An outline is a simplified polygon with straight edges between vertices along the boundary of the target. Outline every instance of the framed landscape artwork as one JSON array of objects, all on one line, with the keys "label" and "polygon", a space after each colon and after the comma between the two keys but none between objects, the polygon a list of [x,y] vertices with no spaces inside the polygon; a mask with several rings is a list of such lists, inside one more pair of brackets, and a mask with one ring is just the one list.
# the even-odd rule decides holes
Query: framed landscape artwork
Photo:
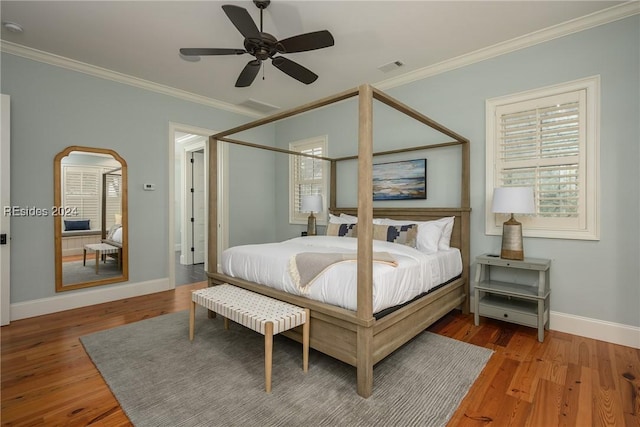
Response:
[{"label": "framed landscape artwork", "polygon": [[413,160],[376,164],[373,165],[373,201],[384,200],[426,199],[426,159],[418,159]]}]

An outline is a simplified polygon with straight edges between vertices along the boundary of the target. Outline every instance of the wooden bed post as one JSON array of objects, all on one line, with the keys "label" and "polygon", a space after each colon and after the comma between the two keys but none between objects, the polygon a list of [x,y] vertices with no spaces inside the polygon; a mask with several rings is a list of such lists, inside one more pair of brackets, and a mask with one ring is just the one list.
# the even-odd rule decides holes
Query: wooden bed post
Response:
[{"label": "wooden bed post", "polygon": [[330,160],[330,177],[329,200],[329,210],[332,211],[337,208],[337,160]]},{"label": "wooden bed post", "polygon": [[[208,148],[209,156],[209,162],[208,191],[209,196],[208,203],[209,218],[208,235],[208,273],[218,273],[218,214],[217,210],[218,206],[218,159],[218,140],[210,135]],[[211,285],[210,279],[208,284]]]},{"label": "wooden bed post", "polygon": [[[373,154],[373,94],[371,86],[362,84],[359,88],[359,130],[358,153],[358,236],[357,248],[358,253],[357,288],[357,318],[361,321],[370,323],[373,319],[372,283],[373,259],[373,186],[372,182]],[[357,393],[366,398],[372,394],[373,380],[373,329],[372,325],[364,326],[360,323],[357,329]]]},{"label": "wooden bed post", "polygon": [[[470,203],[470,144],[467,139],[461,146],[462,154],[462,161],[461,206],[464,210],[461,214],[461,223],[463,236],[470,236],[470,212],[471,208]],[[465,289],[466,297],[462,307],[463,314],[470,314],[470,245],[469,238],[463,240],[461,250],[463,262],[463,266],[462,276],[465,281]]]}]

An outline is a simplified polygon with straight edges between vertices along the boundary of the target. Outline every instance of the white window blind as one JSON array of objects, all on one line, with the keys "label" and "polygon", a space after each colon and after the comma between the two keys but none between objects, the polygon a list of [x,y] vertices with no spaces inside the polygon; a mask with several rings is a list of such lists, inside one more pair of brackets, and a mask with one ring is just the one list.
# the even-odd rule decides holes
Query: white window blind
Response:
[{"label": "white window blind", "polygon": [[534,187],[536,211],[535,216],[518,218],[524,225],[525,235],[533,236],[593,239],[597,238],[597,144],[595,95],[593,85],[577,85],[573,83],[569,88],[557,87],[519,96],[515,99],[491,100],[487,102],[487,232],[492,235],[499,231],[503,219],[489,211],[494,187],[525,186]]},{"label": "white window blind", "polygon": [[111,226],[116,223],[116,215],[120,215],[122,210],[121,205],[122,196],[121,189],[122,178],[120,175],[110,174],[105,174],[105,181],[106,187],[105,196],[106,230],[109,230]]},{"label": "white window blind", "polygon": [[[304,156],[290,155],[290,222],[295,223],[306,223],[309,213],[300,212],[302,196],[315,194],[326,195],[327,181],[327,172],[326,161],[320,159]],[[295,142],[290,144],[290,150],[313,156],[326,156],[326,138],[322,137],[308,140]],[[326,197],[322,197],[325,201],[322,213],[318,214],[319,222],[326,217],[325,213],[327,208],[326,203]]]},{"label": "white window blind", "polygon": [[70,166],[63,166],[63,198],[62,202],[65,209],[75,208],[77,214],[76,219],[89,219],[91,230],[101,230],[100,211],[100,192],[101,168]]}]

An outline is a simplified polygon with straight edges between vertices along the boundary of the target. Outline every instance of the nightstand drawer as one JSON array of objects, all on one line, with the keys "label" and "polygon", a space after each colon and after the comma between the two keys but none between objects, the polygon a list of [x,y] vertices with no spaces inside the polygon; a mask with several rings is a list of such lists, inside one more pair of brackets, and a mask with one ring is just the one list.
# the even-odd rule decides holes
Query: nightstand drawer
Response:
[{"label": "nightstand drawer", "polygon": [[527,326],[537,327],[538,323],[537,302],[515,299],[511,299],[495,295],[486,295],[479,301],[479,315],[515,323]]}]

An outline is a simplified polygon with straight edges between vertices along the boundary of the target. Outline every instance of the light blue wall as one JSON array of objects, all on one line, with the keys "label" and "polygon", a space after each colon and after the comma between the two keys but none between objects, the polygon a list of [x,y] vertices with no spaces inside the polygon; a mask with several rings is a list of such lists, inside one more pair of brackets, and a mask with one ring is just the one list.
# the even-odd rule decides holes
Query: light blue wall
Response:
[{"label": "light blue wall", "polygon": [[[275,155],[273,151],[256,149],[243,146],[229,144],[229,242],[230,246],[245,244],[276,242],[275,217],[276,213],[275,184]],[[274,132],[273,125],[267,125],[248,131],[229,136],[228,137],[267,146],[274,146]]]},{"label": "light blue wall", "polygon": [[[169,184],[173,184],[169,177],[169,123],[173,122],[210,129],[226,129],[247,122],[250,118],[122,84],[7,54],[2,54],[2,93],[11,95],[11,193],[12,205],[50,208],[53,203],[53,157],[70,144],[114,149],[127,161],[129,176],[129,262],[130,282],[141,282],[168,277]],[[54,276],[54,234],[52,217],[13,217],[11,221],[11,303],[30,301],[55,295]],[[261,168],[250,169],[237,164],[239,151],[232,147],[230,151],[230,178],[239,188],[250,187],[253,192],[256,212],[252,216],[257,227],[251,230],[257,240],[273,240],[273,164],[268,163]],[[246,241],[246,234],[239,226],[232,226],[230,233],[231,244]],[[273,142],[273,129],[266,128],[255,132],[253,136],[269,144]],[[155,183],[156,191],[142,191],[143,183]],[[241,206],[237,195],[231,195],[230,204]]]},{"label": "light blue wall", "polygon": [[[636,16],[551,41],[386,91],[391,95],[471,140],[471,258],[486,252],[499,253],[501,241],[499,236],[488,236],[484,234],[485,190],[485,99],[597,75],[601,75],[600,182],[601,241],[589,241],[534,238],[525,238],[525,251],[528,256],[552,259],[551,278],[551,307],[553,311],[640,327],[640,176],[639,172],[640,146],[640,17]],[[330,156],[343,155],[343,141],[356,138],[355,124],[358,116],[354,105],[342,104],[277,124],[276,143],[284,145],[293,140],[324,134],[329,135]],[[414,127],[394,126],[386,115],[374,117],[376,150],[418,140]],[[286,201],[281,190],[278,194],[278,219],[286,218]],[[449,154],[428,152],[428,167],[438,164]],[[431,190],[448,182],[438,178],[435,170],[428,171]],[[286,238],[296,228],[281,221],[278,229],[279,237]],[[277,186],[286,186],[286,167],[280,164],[277,176]],[[430,201],[441,202],[447,193],[435,191],[422,206],[428,206]],[[453,173],[460,171],[454,164]]]},{"label": "light blue wall", "polygon": [[[640,327],[640,167],[640,100],[640,17],[635,16],[389,90],[390,94],[471,140],[471,255],[500,250],[500,237],[484,235],[485,149],[485,99],[596,75],[601,75],[601,241],[526,238],[526,255],[552,258],[552,290],[551,305],[553,311]],[[137,282],[167,277],[168,271],[168,141],[169,121],[213,129],[226,129],[250,120],[245,117],[6,54],[2,55],[2,92],[12,96],[12,205],[50,207],[53,201],[53,156],[69,144],[112,148],[126,159],[129,165],[130,281]],[[293,237],[305,227],[288,225],[287,156],[234,146],[230,148],[230,245],[278,240]],[[53,222],[51,218],[12,218],[12,303],[54,296]],[[237,138],[286,148],[291,141],[328,134],[331,157],[355,154],[357,111],[354,104],[347,102],[237,136]],[[412,206],[447,204],[460,165],[449,167],[450,149],[427,152],[429,177],[427,201],[412,202]],[[432,139],[407,123],[398,123],[376,106],[375,149],[408,146]],[[344,185],[341,204],[349,205],[355,198],[355,186]],[[144,182],[156,183],[156,192],[141,191]]]}]

